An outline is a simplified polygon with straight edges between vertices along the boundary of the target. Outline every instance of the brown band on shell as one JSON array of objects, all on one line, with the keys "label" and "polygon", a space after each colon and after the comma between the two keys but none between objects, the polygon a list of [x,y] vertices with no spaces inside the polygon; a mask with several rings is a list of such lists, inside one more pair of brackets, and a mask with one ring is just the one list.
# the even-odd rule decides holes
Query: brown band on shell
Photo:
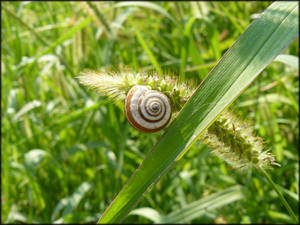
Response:
[{"label": "brown band on shell", "polygon": [[[141,116],[144,120],[150,122],[150,123],[153,122],[157,122],[158,121],[165,116],[166,110],[163,115],[158,118],[156,119],[158,120],[151,120],[145,117],[141,111],[141,107],[138,108],[138,109]],[[141,104],[142,98],[141,100],[140,98],[139,103],[139,107]]]}]

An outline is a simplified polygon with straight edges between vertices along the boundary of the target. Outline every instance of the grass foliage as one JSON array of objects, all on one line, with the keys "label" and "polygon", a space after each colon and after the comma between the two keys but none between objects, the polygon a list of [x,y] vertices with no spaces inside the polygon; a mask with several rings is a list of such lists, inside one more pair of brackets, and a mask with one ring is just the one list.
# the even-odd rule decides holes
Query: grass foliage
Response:
[{"label": "grass foliage", "polygon": [[[224,53],[271,2],[120,2],[95,2],[88,4],[84,2],[4,2],[2,6],[2,42],[1,81],[2,89],[1,110],[2,146],[1,163],[1,216],[1,223],[95,223],[153,146],[163,131],[153,134],[143,134],[131,127],[125,117],[122,102],[112,102],[79,84],[77,77],[83,70],[117,69],[122,65],[138,70],[168,73],[198,85]],[[281,204],[275,191],[261,174],[253,171],[239,172],[211,153],[211,148],[197,142],[149,191],[135,207],[135,211],[125,218],[124,223],[178,222],[195,223],[292,223],[292,219]],[[299,133],[298,118],[299,112],[298,39],[270,64],[254,82],[230,107],[238,116],[251,122],[257,135],[264,139],[266,149],[273,153],[281,167],[269,171],[270,175],[284,195],[294,212],[298,212],[299,176]]]}]

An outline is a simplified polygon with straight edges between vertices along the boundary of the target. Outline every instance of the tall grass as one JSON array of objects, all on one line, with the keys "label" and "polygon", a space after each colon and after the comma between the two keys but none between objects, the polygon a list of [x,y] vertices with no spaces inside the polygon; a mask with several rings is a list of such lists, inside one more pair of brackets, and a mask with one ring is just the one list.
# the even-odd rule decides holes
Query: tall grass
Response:
[{"label": "tall grass", "polygon": [[[140,133],[129,125],[124,115],[122,102],[113,103],[80,85],[75,78],[84,69],[116,68],[121,64],[132,68],[150,71],[157,70],[156,61],[163,72],[173,73],[183,79],[199,84],[224,53],[237,39],[259,13],[263,11],[272,2],[165,2],[133,6],[126,6],[111,2],[94,2],[112,34],[89,6],[82,2],[4,2],[2,10],[2,79],[1,124],[2,128],[1,211],[3,223],[63,223],[95,223],[141,162],[162,133],[148,135]],[[144,209],[125,218],[124,223],[147,223],[165,221],[182,209],[188,214],[186,223],[291,223],[292,219],[278,200],[276,193],[261,174],[250,171],[245,174],[239,172],[212,154],[207,146],[200,143],[194,145],[149,191],[134,208]],[[298,186],[299,182],[298,165],[299,130],[298,123],[298,72],[295,66],[284,63],[280,59],[270,64],[247,90],[230,107],[242,118],[251,121],[257,134],[264,139],[266,147],[274,154],[281,167],[268,172],[294,211],[298,212]],[[298,57],[298,39],[282,53]],[[233,200],[215,205],[216,199],[231,195]],[[201,211],[201,206],[210,200],[210,210]],[[193,214],[189,209],[196,205],[201,213]],[[165,219],[155,221],[155,215]]]}]

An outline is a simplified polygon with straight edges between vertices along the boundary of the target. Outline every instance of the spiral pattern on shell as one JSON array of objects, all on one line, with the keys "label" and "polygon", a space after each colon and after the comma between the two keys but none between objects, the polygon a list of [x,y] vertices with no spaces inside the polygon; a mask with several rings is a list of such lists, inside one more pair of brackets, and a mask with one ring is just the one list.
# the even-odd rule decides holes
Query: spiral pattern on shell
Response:
[{"label": "spiral pattern on shell", "polygon": [[132,126],[140,131],[145,132],[155,132],[160,130],[166,126],[170,120],[172,112],[171,109],[171,104],[167,96],[162,93],[158,91],[153,90],[149,90],[146,86],[140,85],[136,85],[130,89],[125,100],[125,110],[126,116],[128,120]]}]

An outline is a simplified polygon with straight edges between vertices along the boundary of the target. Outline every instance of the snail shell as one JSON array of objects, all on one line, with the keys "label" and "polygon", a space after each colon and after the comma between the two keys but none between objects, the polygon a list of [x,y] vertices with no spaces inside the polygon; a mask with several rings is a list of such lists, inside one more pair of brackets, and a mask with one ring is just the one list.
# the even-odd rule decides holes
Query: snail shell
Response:
[{"label": "snail shell", "polygon": [[171,104],[167,96],[158,91],[153,90],[149,90],[146,86],[140,85],[136,85],[130,89],[125,100],[125,110],[126,116],[131,125],[138,130],[144,132],[155,132],[160,130],[166,126],[170,120],[172,112],[171,111]]}]

